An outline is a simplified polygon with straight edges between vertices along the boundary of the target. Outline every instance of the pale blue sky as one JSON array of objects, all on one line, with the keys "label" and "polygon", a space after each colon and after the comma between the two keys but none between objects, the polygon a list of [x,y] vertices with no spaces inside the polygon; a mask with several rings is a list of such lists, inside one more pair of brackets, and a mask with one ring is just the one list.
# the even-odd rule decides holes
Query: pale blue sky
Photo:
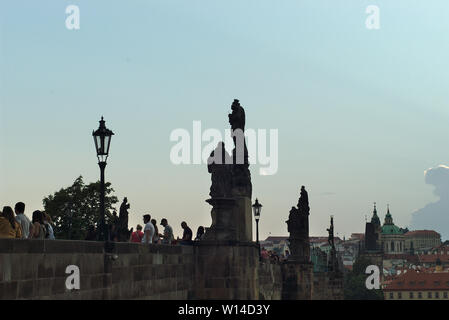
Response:
[{"label": "pale blue sky", "polygon": [[[424,170],[442,164],[449,165],[449,111],[447,101],[449,79],[448,2],[444,0],[420,1],[250,0],[208,1],[204,0],[92,1],[16,1],[0,2],[0,162],[0,205],[12,205],[19,200],[27,203],[27,215],[42,206],[41,199],[62,187],[70,185],[80,173],[89,182],[97,180],[99,175],[91,133],[97,126],[100,116],[104,115],[107,126],[115,132],[106,174],[120,198],[127,196],[131,204],[130,222],[135,225],[147,211],[159,219],[165,216],[180,235],[180,221],[185,220],[196,230],[198,225],[210,225],[210,206],[203,201],[208,198],[210,178],[205,165],[175,166],[169,161],[171,131],[179,127],[192,131],[192,120],[201,120],[204,128],[228,129],[227,116],[233,99],[238,98],[247,111],[247,128],[279,129],[279,170],[275,176],[258,176],[257,166],[252,166],[253,194],[264,205],[260,224],[261,236],[286,234],[286,220],[291,206],[296,205],[301,184],[307,185],[311,203],[311,235],[325,235],[330,213],[335,215],[335,230],[341,235],[364,231],[365,214],[371,215],[372,203],[377,200],[382,221],[388,202],[396,224],[408,227],[413,212],[436,200],[432,186],[424,184]],[[70,3],[80,7],[81,30],[66,30],[65,9]],[[372,3],[380,7],[380,30],[365,29],[365,8]],[[447,224],[441,232],[449,239],[449,228]]]}]

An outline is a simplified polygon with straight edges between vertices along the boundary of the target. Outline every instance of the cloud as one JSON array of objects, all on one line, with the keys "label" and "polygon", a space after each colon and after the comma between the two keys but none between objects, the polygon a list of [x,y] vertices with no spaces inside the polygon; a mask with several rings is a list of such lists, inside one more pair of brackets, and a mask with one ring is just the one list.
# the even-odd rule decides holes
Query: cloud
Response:
[{"label": "cloud", "polygon": [[413,229],[431,229],[440,233],[443,241],[449,238],[449,167],[445,165],[439,165],[438,167],[426,169],[424,173],[425,179],[425,183],[435,187],[434,194],[440,199],[436,202],[427,204],[425,207],[416,211],[412,215],[412,222],[411,224]]}]

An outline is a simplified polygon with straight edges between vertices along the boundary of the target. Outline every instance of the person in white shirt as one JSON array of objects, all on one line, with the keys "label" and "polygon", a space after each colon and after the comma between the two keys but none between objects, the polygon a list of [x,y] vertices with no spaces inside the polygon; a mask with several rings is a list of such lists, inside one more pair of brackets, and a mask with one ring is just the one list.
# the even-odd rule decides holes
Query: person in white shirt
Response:
[{"label": "person in white shirt", "polygon": [[151,222],[151,217],[149,214],[145,214],[144,216],[143,214],[143,220],[145,225],[144,230],[144,235],[142,239],[142,243],[146,243],[147,244],[152,243],[155,231],[153,224]]},{"label": "person in white shirt", "polygon": [[26,217],[24,213],[25,209],[25,204],[22,202],[17,202],[15,206],[15,210],[16,218],[15,216],[16,221],[20,224],[22,231],[22,238],[26,239],[29,237],[30,229],[32,226],[30,221],[27,216]]}]

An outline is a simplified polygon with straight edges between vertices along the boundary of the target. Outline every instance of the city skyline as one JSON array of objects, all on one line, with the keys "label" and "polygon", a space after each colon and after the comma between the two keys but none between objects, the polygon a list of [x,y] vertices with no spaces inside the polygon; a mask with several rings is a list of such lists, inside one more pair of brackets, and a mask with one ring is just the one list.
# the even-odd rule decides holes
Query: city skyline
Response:
[{"label": "city skyline", "polygon": [[[185,220],[195,230],[200,225],[208,227],[211,223],[208,199],[210,180],[206,165],[174,165],[170,160],[170,133],[179,128],[192,132],[192,121],[201,121],[204,128],[229,129],[227,118],[233,99],[239,99],[246,112],[247,126],[256,129],[277,129],[279,133],[279,168],[275,175],[259,175],[259,165],[250,166],[253,186],[253,203],[256,196],[263,205],[259,227],[261,240],[270,235],[287,235],[288,210],[297,203],[301,185],[305,185],[310,195],[310,235],[325,235],[330,215],[334,215],[336,235],[349,237],[352,232],[364,232],[365,216],[370,217],[375,201],[382,224],[388,203],[396,226],[412,229],[434,229],[441,234],[443,241],[449,238],[449,220],[443,213],[449,210],[447,175],[449,171],[447,88],[449,73],[446,67],[449,46],[437,33],[449,27],[443,13],[449,4],[441,0],[433,3],[376,1],[381,11],[381,29],[368,31],[365,26],[367,1],[348,1],[344,7],[327,1],[286,1],[282,4],[265,1],[211,3],[172,1],[135,1],[125,6],[102,1],[94,3],[75,1],[80,8],[81,26],[79,30],[67,30],[65,8],[71,1],[56,4],[52,1],[32,2],[1,3],[0,110],[0,197],[2,206],[25,201],[27,215],[42,207],[42,198],[72,184],[80,174],[86,183],[99,181],[99,174],[91,133],[102,115],[114,133],[106,175],[120,201],[126,196],[131,204],[129,222],[134,227],[147,212],[159,220],[166,217],[177,235],[181,235],[180,223]],[[435,19],[424,19],[427,14],[437,15]]]}]

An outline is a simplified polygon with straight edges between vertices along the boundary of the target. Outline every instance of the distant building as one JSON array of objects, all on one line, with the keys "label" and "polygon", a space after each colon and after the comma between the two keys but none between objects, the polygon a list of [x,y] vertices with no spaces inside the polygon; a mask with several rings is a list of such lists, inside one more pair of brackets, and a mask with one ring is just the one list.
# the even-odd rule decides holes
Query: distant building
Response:
[{"label": "distant building", "polygon": [[425,272],[418,272],[414,270],[408,270],[408,271],[394,278],[385,281],[383,289],[385,300],[448,300],[449,298],[449,272],[435,272],[431,273]]},{"label": "distant building", "polygon": [[405,252],[405,244],[404,229],[400,228],[393,223],[393,218],[390,212],[389,208],[387,208],[387,213],[385,217],[384,223],[381,229],[381,239],[382,247],[384,254],[401,254]]},{"label": "distant building", "polygon": [[265,239],[266,240],[260,241],[260,244],[261,248],[264,248],[269,251],[275,252],[277,254],[281,256],[285,254],[286,250],[289,250],[288,245],[288,237],[286,236],[270,236]]},{"label": "distant building", "polygon": [[313,271],[316,272],[327,272],[328,270],[328,255],[318,247],[312,247],[311,250],[311,261],[313,264]]},{"label": "distant building", "polygon": [[381,225],[380,220],[377,214],[376,204],[374,203],[373,215],[370,222],[367,222],[365,228],[364,246],[364,250],[368,252],[375,252],[382,251],[381,234]]},{"label": "distant building", "polygon": [[441,236],[438,232],[431,230],[416,230],[414,231],[409,231],[404,235],[405,239],[405,247],[406,251],[411,253],[423,251],[436,247],[441,246]]}]

